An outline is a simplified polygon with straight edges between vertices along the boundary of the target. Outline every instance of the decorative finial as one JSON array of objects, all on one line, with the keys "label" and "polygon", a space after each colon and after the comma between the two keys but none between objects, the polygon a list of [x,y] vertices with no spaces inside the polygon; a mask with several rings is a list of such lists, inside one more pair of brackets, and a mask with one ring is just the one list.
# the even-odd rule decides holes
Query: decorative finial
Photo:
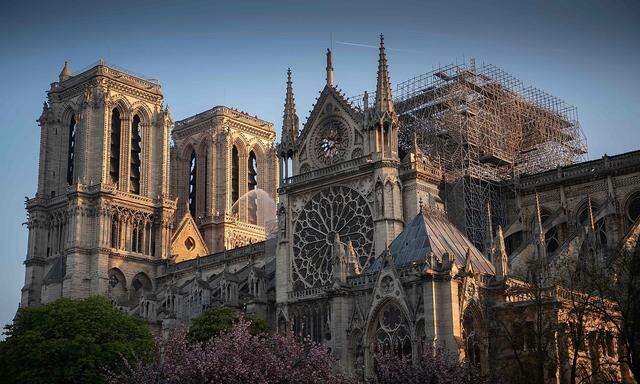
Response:
[{"label": "decorative finial", "polygon": [[66,80],[72,76],[72,74],[69,68],[68,67],[68,61],[65,61],[64,66],[60,74],[59,75],[59,81],[62,82]]},{"label": "decorative finial", "polygon": [[283,117],[282,135],[282,139],[281,143],[283,148],[288,152],[293,149],[298,133],[299,120],[296,113],[295,102],[292,83],[292,73],[290,68],[287,69],[287,79],[285,101]]},{"label": "decorative finial", "polygon": [[395,114],[395,109],[393,103],[391,88],[384,42],[384,36],[380,33],[379,56],[377,78],[375,109],[379,113],[390,113]]},{"label": "decorative finial", "polygon": [[334,85],[334,80],[332,60],[332,54],[331,49],[327,48],[326,58],[327,62],[326,69],[326,77],[327,85],[331,87],[335,86]]}]

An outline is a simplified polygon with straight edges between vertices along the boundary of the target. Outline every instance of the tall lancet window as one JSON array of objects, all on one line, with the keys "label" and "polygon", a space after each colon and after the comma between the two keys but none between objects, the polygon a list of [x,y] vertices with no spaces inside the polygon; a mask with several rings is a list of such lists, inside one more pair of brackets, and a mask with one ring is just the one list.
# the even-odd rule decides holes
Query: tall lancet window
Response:
[{"label": "tall lancet window", "polygon": [[[248,158],[248,192],[255,190],[257,186],[257,175],[258,177],[257,168],[257,161],[255,153],[251,151]],[[257,224],[257,194],[253,193],[248,195],[249,199],[248,204],[248,218],[249,222],[253,224]]]},{"label": "tall lancet window", "polygon": [[196,212],[197,183],[197,160],[195,150],[193,150],[190,157],[189,170],[189,210],[191,215],[195,218]]},{"label": "tall lancet window", "polygon": [[235,204],[239,197],[239,156],[237,147],[234,145],[232,149],[232,204]]},{"label": "tall lancet window", "polygon": [[120,170],[120,147],[121,125],[121,119],[119,110],[115,107],[112,111],[111,126],[111,133],[110,137],[111,141],[110,150],[110,176],[112,183],[117,184],[119,180]]},{"label": "tall lancet window", "polygon": [[136,114],[133,118],[131,128],[131,149],[130,172],[130,192],[137,194],[140,194],[141,166],[142,130],[139,116]]},{"label": "tall lancet window", "polygon": [[69,185],[73,184],[74,168],[75,156],[76,134],[76,124],[75,115],[72,115],[69,126],[68,156],[67,169],[67,182]]}]

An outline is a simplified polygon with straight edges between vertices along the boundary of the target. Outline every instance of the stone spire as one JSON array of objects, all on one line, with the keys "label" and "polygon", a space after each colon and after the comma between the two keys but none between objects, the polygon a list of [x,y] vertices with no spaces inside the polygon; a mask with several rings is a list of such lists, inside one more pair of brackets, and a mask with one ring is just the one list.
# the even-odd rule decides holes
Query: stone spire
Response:
[{"label": "stone spire", "polygon": [[326,78],[327,86],[333,87],[334,85],[334,77],[333,70],[332,57],[332,53],[330,49],[327,49],[326,58],[327,62],[326,67]]},{"label": "stone spire", "polygon": [[299,122],[295,107],[295,102],[292,85],[291,74],[291,70],[290,67],[287,71],[287,84],[283,118],[282,133],[282,137],[281,139],[282,145],[288,149],[292,149],[298,135]]},{"label": "stone spire", "polygon": [[72,74],[69,68],[68,67],[68,63],[69,62],[65,61],[64,66],[62,70],[59,75],[59,81],[62,82],[66,80],[72,76]]},{"label": "stone spire", "polygon": [[380,34],[380,45],[377,78],[377,84],[375,98],[371,111],[366,113],[365,126],[369,132],[368,139],[368,147],[370,153],[374,153],[381,158],[398,158],[398,129],[399,123],[393,102],[386,55],[384,45],[384,37]]},{"label": "stone spire", "polygon": [[508,257],[502,228],[500,225],[497,230],[497,245],[492,257],[495,270],[495,276],[500,280],[502,280],[508,276]]},{"label": "stone spire", "polygon": [[381,33],[380,37],[379,58],[378,62],[377,81],[375,103],[374,105],[375,111],[379,114],[387,113],[391,114],[395,114],[395,109],[393,104],[391,87],[389,78],[387,61],[384,44],[384,37]]}]

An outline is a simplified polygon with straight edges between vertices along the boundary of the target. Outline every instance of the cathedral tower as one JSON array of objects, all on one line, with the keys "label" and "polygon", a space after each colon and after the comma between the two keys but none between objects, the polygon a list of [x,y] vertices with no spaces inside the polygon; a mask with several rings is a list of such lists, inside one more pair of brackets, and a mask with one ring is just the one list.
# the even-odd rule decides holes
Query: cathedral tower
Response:
[{"label": "cathedral tower", "polygon": [[66,62],[57,82],[52,83],[39,122],[41,131],[38,185],[36,196],[26,201],[29,232],[25,284],[22,291],[21,307],[36,305],[64,297],[85,297],[92,294],[107,294],[118,302],[131,302],[152,289],[152,280],[156,273],[157,260],[166,258],[175,202],[168,199],[169,162],[169,131],[172,123],[168,108],[162,108],[163,96],[158,82],[137,77],[111,67],[100,61],[96,66],[73,76]]},{"label": "cathedral tower", "polygon": [[275,227],[275,199],[278,176],[277,161],[274,144],[275,134],[272,124],[243,112],[223,106],[218,106],[183,120],[176,122],[172,135],[175,144],[171,151],[172,164],[171,193],[178,201],[176,221],[180,221],[187,213],[195,220],[210,253],[238,247],[264,240]]}]

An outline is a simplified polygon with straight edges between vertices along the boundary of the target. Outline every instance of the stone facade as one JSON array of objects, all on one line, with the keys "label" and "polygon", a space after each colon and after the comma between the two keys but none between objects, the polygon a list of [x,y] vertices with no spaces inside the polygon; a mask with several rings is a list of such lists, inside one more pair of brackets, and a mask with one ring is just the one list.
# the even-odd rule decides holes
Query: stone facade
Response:
[{"label": "stone facade", "polygon": [[[520,177],[504,188],[508,226],[487,228],[486,250],[481,253],[456,225],[455,212],[448,211],[443,171],[420,149],[415,138],[411,150],[401,156],[398,147],[399,120],[393,103],[384,43],[381,39],[375,96],[364,95],[361,108],[353,106],[335,86],[331,51],[327,51],[326,84],[300,132],[290,70],[287,80],[281,142],[276,146],[272,124],[227,107],[217,107],[173,124],[158,85],[101,65],[73,77],[65,66],[59,82],[53,84],[40,121],[42,129],[39,184],[36,197],[27,201],[29,238],[22,306],[35,306],[57,298],[105,294],[123,308],[166,330],[189,321],[208,307],[225,305],[262,316],[278,331],[289,330],[329,346],[345,370],[360,378],[372,375],[374,352],[383,348],[417,360],[426,346],[437,344],[468,359],[484,372],[510,372],[517,352],[528,359],[527,334],[518,331],[531,326],[536,309],[523,268],[531,258],[543,258],[551,265],[564,257],[579,257],[587,242],[596,242],[601,249],[616,250],[640,229],[640,150]],[[554,357],[547,362],[546,382],[566,382],[570,347],[564,335],[558,332]],[[545,309],[545,317],[559,324],[566,320],[568,291],[550,286],[542,295],[551,309]],[[120,145],[117,159],[112,142],[116,108],[120,117]],[[262,203],[271,200],[278,221],[271,223]],[[603,358],[616,358],[612,341]],[[142,126],[141,140],[131,140]],[[173,146],[169,147],[169,130],[172,125]],[[117,174],[111,166],[118,160]]]},{"label": "stone facade", "polygon": [[274,146],[275,134],[272,124],[234,109],[219,106],[176,123],[172,133],[174,145],[171,150],[172,166],[171,192],[178,200],[177,217],[182,217],[188,209],[196,221],[210,250],[215,252],[265,240],[270,226],[275,226],[275,215],[264,215],[268,210],[267,204],[274,205],[278,178]]}]

